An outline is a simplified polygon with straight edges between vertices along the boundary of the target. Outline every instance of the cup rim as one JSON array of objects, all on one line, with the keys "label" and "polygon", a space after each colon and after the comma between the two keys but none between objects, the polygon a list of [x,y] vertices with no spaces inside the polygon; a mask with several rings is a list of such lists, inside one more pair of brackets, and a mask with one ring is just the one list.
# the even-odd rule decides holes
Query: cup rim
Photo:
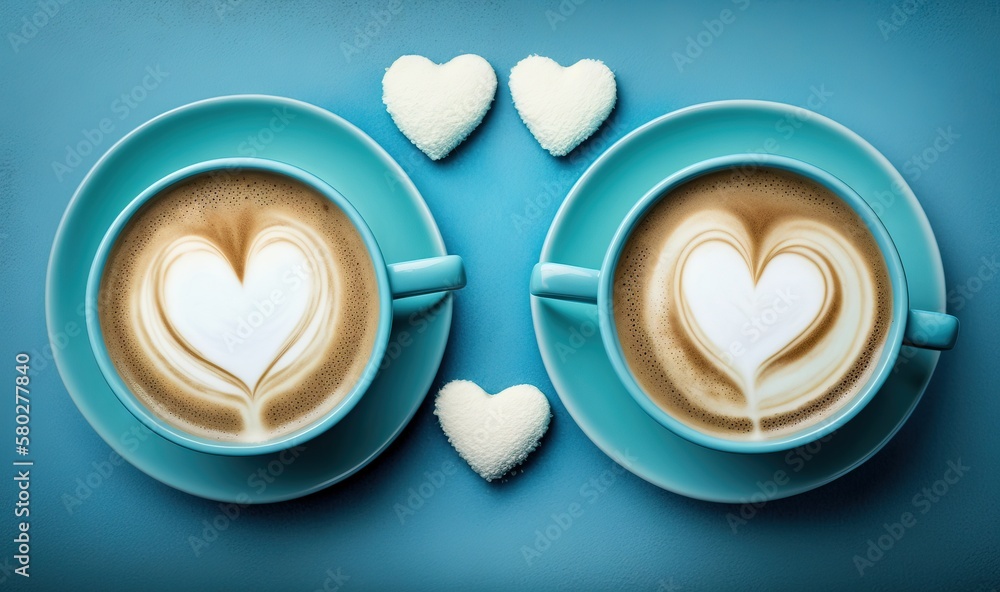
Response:
[{"label": "cup rim", "polygon": [[[909,304],[905,273],[902,262],[891,236],[874,210],[857,192],[836,176],[812,164],[791,157],[768,154],[740,153],[703,160],[673,173],[648,191],[630,210],[618,227],[601,265],[597,304],[603,344],[614,369],[632,397],[646,413],[668,429],[690,441],[708,448],[735,453],[765,453],[789,450],[821,439],[832,433],[860,412],[876,394],[888,377],[901,348]],[[860,216],[875,240],[886,264],[891,286],[893,308],[886,341],[874,370],[866,383],[852,398],[833,414],[821,421],[782,437],[764,440],[735,440],[707,434],[692,427],[674,417],[654,402],[639,385],[626,361],[618,338],[612,309],[614,272],[623,247],[638,223],[653,206],[678,186],[707,174],[741,166],[777,169],[800,175],[830,190]]]},{"label": "cup rim", "polygon": [[[254,157],[226,157],[194,163],[164,176],[139,193],[117,216],[102,238],[89,270],[85,299],[85,314],[90,344],[103,378],[125,408],[151,431],[166,439],[195,451],[217,455],[246,456],[274,453],[300,445],[328,430],[350,412],[365,393],[377,374],[388,343],[392,320],[392,302],[386,262],[372,231],[359,212],[340,192],[318,177],[296,166],[276,160]],[[315,190],[343,211],[361,236],[373,264],[378,291],[379,318],[375,342],[361,376],[344,398],[320,418],[288,434],[258,443],[229,442],[207,438],[186,432],[170,424],[156,415],[133,394],[120,375],[106,348],[98,312],[100,288],[109,254],[129,221],[145,205],[171,186],[198,175],[219,171],[244,171],[248,170],[268,172],[289,177]]]}]

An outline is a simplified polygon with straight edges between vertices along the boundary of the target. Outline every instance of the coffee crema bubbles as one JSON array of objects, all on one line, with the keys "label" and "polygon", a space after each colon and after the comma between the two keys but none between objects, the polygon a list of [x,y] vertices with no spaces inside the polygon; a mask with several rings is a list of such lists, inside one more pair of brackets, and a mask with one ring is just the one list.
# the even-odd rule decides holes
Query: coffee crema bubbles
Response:
[{"label": "coffee crema bubbles", "polygon": [[785,436],[823,421],[837,412],[863,388],[878,365],[891,322],[893,301],[887,265],[876,241],[860,216],[828,189],[797,174],[759,166],[750,171],[733,169],[710,173],[681,185],[655,203],[629,235],[616,266],[611,299],[615,326],[627,365],[643,390],[668,414],[702,433],[733,440],[763,440]]},{"label": "coffee crema bubbles", "polygon": [[98,315],[108,354],[125,384],[145,407],[162,420],[187,433],[219,441],[257,443],[287,435],[318,420],[334,408],[361,378],[376,343],[380,312],[376,269],[363,239],[347,215],[322,194],[292,178],[269,172],[247,170],[207,172],[169,187],[141,207],[127,223],[109,253],[101,282]]}]

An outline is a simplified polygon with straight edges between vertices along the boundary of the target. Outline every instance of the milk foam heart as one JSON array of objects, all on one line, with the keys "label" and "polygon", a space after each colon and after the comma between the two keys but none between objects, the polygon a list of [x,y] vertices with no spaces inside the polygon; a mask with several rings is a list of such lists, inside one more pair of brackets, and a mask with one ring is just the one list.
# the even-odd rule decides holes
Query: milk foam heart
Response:
[{"label": "milk foam heart", "polygon": [[[293,243],[286,241],[272,242],[259,249],[251,248],[243,278],[238,278],[232,266],[212,244],[197,238],[189,237],[176,242],[167,257],[171,262],[164,278],[162,304],[167,323],[204,359],[238,379],[252,396],[264,372],[275,372],[286,366],[291,356],[285,356],[295,339],[301,335],[307,313],[315,314],[310,308],[314,286],[312,276],[302,277],[295,290],[289,290],[288,277],[294,269],[303,267],[307,261],[305,253]],[[193,364],[190,370],[209,382],[216,382],[211,374],[201,373]],[[177,363],[185,363],[182,356]]]},{"label": "milk foam heart", "polygon": [[380,322],[379,282],[367,244],[348,215],[322,193],[290,177],[264,171],[226,171],[185,180],[159,193],[136,212],[122,230],[105,263],[98,312],[107,353],[127,387],[150,412],[185,433],[222,441],[261,442],[307,427],[333,410],[358,385],[372,356]]},{"label": "milk foam heart", "polygon": [[522,60],[511,70],[509,84],[513,101],[522,120],[542,147],[554,156],[566,155],[595,132],[610,114],[616,102],[616,82],[612,71],[599,60],[583,59],[565,68],[549,58],[535,55]]},{"label": "milk foam heart", "polygon": [[684,305],[694,322],[693,332],[706,342],[701,344],[735,370],[748,397],[755,400],[757,376],[765,363],[803,337],[824,307],[827,286],[824,275],[813,261],[796,253],[784,253],[771,258],[757,280],[751,275],[750,265],[733,246],[723,241],[713,240],[702,243],[691,251],[683,265],[681,275],[681,294]]},{"label": "milk foam heart", "polygon": [[[674,313],[669,312],[662,292],[649,291],[646,319],[656,333],[675,333],[678,344],[707,362],[718,373],[728,377],[742,397],[742,413],[756,422],[759,416],[793,410],[837,384],[863,348],[866,336],[863,327],[873,314],[875,302],[871,285],[862,279],[863,256],[856,249],[845,247],[842,236],[827,226],[799,218],[776,219],[769,231],[752,238],[743,223],[730,213],[708,209],[689,217],[683,226],[658,245],[663,255],[650,270],[656,284],[669,287]],[[673,349],[659,345],[653,353],[666,366],[678,364]],[[794,363],[785,363],[797,346],[799,350]]]},{"label": "milk foam heart", "polygon": [[502,477],[519,464],[537,447],[549,424],[551,415],[548,401],[542,392],[532,385],[521,385],[510,387],[494,395],[490,395],[472,381],[456,380],[445,385],[439,392],[435,401],[435,413],[438,417],[443,431],[463,459],[481,476],[488,481]]},{"label": "milk foam heart", "polygon": [[644,392],[670,415],[696,429],[724,438],[756,440],[785,435],[829,417],[854,397],[876,368],[892,316],[891,283],[881,249],[856,212],[829,189],[796,174],[757,166],[747,170],[723,170],[689,181],[659,199],[631,232],[616,263],[613,293],[613,311],[618,340],[630,371]]},{"label": "milk foam heart", "polygon": [[439,65],[422,56],[408,55],[400,57],[387,69],[383,79],[383,102],[396,125],[409,140],[434,161],[444,158],[478,126],[491,106],[496,91],[497,81],[494,70],[484,58],[472,54],[465,54]]},{"label": "milk foam heart", "polygon": [[317,362],[303,357],[323,339],[336,338],[337,327],[329,325],[340,304],[334,270],[323,264],[322,245],[311,230],[292,223],[266,227],[257,234],[245,237],[246,250],[224,253],[219,243],[197,234],[181,236],[155,256],[137,291],[136,317],[149,346],[169,365],[169,371],[180,379],[196,385],[205,400],[234,398],[242,401],[251,424],[258,422],[259,407],[265,402],[284,372],[314,366]]}]

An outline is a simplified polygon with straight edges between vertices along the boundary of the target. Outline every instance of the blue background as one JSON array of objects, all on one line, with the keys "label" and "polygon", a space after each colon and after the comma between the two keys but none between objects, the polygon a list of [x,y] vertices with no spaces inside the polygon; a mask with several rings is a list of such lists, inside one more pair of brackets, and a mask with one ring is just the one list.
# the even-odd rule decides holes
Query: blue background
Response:
[{"label": "blue background", "polygon": [[[996,161],[1000,152],[998,3],[841,2],[828,6],[817,3],[713,0],[687,3],[563,2],[561,21],[559,1],[404,3],[366,42],[355,38],[389,2],[353,3],[190,0],[186,2],[66,3],[25,44],[11,38],[40,10],[38,1],[5,2],[0,10],[0,216],[0,361],[26,350],[35,354],[31,581],[12,575],[14,481],[3,477],[0,586],[22,589],[180,589],[311,590],[336,587],[328,574],[340,572],[343,589],[606,589],[685,590],[902,589],[995,590],[1000,587],[1000,528],[996,335],[999,280],[976,280],[985,260],[1000,256]],[[116,467],[71,513],[62,502],[111,452],[77,412],[45,352],[44,277],[49,250],[62,211],[85,172],[114,141],[152,116],[197,99],[236,92],[286,95],[322,106],[357,124],[399,161],[428,201],[451,252],[465,257],[471,283],[457,296],[450,344],[434,388],[455,377],[475,380],[492,393],[519,382],[535,383],[549,396],[555,418],[542,446],[515,476],[501,483],[485,483],[462,463],[439,430],[429,396],[408,429],[382,456],[348,481],[298,501],[245,509],[198,557],[187,542],[221,511],[217,504],[174,491],[127,465]],[[587,439],[564,410],[545,374],[532,332],[526,281],[559,200],[534,213],[528,205],[565,171],[575,179],[607,144],[589,142],[565,159],[553,159],[537,145],[514,112],[506,82],[510,67],[533,52],[568,64],[582,58],[601,58],[616,72],[620,100],[606,127],[612,140],[656,116],[697,102],[728,98],[765,98],[804,106],[814,86],[833,93],[821,111],[867,138],[901,170],[921,201],[941,244],[951,311],[964,323],[959,346],[943,356],[923,402],[897,437],[868,463],[834,483],[794,498],[769,502],[734,532],[726,518],[742,508],[688,500],[622,472]],[[402,54],[418,53],[440,62],[466,51],[482,55],[495,67],[500,83],[494,107],[474,135],[441,163],[430,162],[397,131],[380,103],[382,71]],[[860,576],[853,559],[905,512],[917,514],[917,524]],[[114,125],[81,164],[59,178],[51,166],[106,116]],[[541,556],[526,562],[521,550],[574,502],[584,510]],[[401,521],[394,509],[449,461],[457,467],[414,514]],[[935,503],[916,505],[913,497],[942,477],[955,459],[972,468]],[[126,108],[115,102],[158,66],[167,75],[142,101]],[[681,69],[672,58],[700,34],[711,43]],[[736,16],[717,36],[707,32],[725,8]],[[4,398],[2,432],[13,432],[13,401]],[[933,148],[940,128],[959,135],[944,151]],[[936,160],[924,170],[909,159],[922,153]],[[346,59],[342,44],[365,43]]]}]

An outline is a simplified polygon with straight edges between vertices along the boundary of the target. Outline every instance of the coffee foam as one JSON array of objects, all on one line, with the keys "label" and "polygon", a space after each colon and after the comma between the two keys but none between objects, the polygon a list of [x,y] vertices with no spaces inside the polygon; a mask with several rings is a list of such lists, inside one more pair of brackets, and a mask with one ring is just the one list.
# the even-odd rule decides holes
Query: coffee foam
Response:
[{"label": "coffee foam", "polygon": [[140,401],[157,416],[185,432],[220,441],[261,442],[283,436],[312,423],[335,407],[361,378],[375,344],[379,317],[378,287],[374,266],[364,241],[345,213],[321,194],[291,178],[266,172],[240,171],[200,175],[164,190],[135,213],[110,251],[102,279],[98,313],[108,353],[120,376]]},{"label": "coffee foam", "polygon": [[728,439],[759,440],[783,436],[819,422],[836,412],[860,390],[874,370],[886,340],[892,309],[891,285],[882,252],[859,216],[830,190],[795,174],[760,167],[752,172],[728,170],[700,177],[672,191],[651,208],[630,235],[616,267],[612,299],[616,329],[629,368],[646,393],[669,414],[700,431]]}]

